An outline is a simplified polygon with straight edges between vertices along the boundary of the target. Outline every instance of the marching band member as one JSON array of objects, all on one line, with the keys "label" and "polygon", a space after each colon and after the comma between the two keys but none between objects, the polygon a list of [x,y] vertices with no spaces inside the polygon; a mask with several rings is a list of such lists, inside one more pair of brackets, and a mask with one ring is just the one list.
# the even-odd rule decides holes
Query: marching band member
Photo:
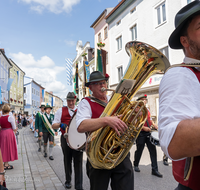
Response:
[{"label": "marching band member", "polygon": [[38,107],[42,110],[36,114],[35,123],[35,129],[38,134],[38,143],[39,147],[38,152],[41,152],[42,136],[40,136],[38,132],[39,126],[39,121],[42,113],[43,114],[46,112],[44,111],[45,105],[43,104],[42,103],[40,107]]},{"label": "marching band member", "polygon": [[66,180],[65,185],[66,188],[70,189],[71,187],[72,164],[72,158],[74,162],[75,182],[75,189],[78,190],[82,190],[83,174],[82,170],[83,152],[72,149],[68,146],[66,139],[64,137],[65,131],[68,126],[71,119],[73,115],[76,111],[77,110],[77,106],[75,105],[76,101],[76,97],[74,93],[73,92],[69,92],[66,98],[67,102],[67,106],[63,107],[59,109],[58,110],[55,115],[52,127],[56,129],[60,128],[62,133],[61,138],[60,140],[64,158],[65,176]]},{"label": "marching band member", "polygon": [[[50,113],[52,109],[53,108],[49,105],[47,105],[47,107],[46,105],[44,109],[45,111],[45,112],[39,120],[39,135],[42,136],[43,136],[44,142],[44,157],[47,157],[47,143],[49,138],[49,158],[50,160],[54,160],[52,153],[53,152],[54,142],[54,137],[48,130],[45,125],[45,121],[41,118],[44,117],[46,117],[50,124],[51,126],[54,119],[54,115]],[[55,135],[57,135],[57,131],[55,128]]]},{"label": "marching band member", "polygon": [[[159,92],[160,99],[159,102],[159,134],[161,147],[164,152],[172,160],[172,166],[174,178],[179,182],[178,186],[176,190],[200,190],[200,182],[199,178],[200,172],[200,145],[199,141],[200,137],[200,101],[199,97],[200,91],[200,71],[199,67],[179,67],[170,68],[163,77],[160,85]],[[175,16],[175,29],[169,38],[169,46],[174,49],[183,49],[185,56],[182,64],[200,64],[200,1],[194,1],[181,9]],[[194,161],[190,163],[190,157]]]},{"label": "marching band member", "polygon": [[[117,166],[113,169],[109,170],[103,169],[97,169],[93,168],[88,159],[86,167],[87,172],[90,182],[90,190],[107,190],[109,183],[110,178],[111,180],[111,186],[112,190],[134,190],[134,177],[132,165],[130,159],[130,152],[123,161]],[[76,121],[78,129],[78,132],[83,133],[87,132],[91,132],[108,125],[115,130],[118,135],[120,135],[119,132],[124,133],[127,128],[126,124],[116,116],[99,118],[104,109],[104,107],[95,101],[87,97],[80,102],[78,107]],[[107,81],[110,76],[104,76],[100,71],[95,71],[91,73],[89,81],[84,85],[89,87],[93,94],[93,97],[104,103],[108,103],[110,97],[106,96],[106,91],[102,92],[101,89],[102,87],[107,88]]]},{"label": "marching band member", "polygon": [[[136,140],[136,146],[137,148],[135,152],[134,161],[134,169],[136,172],[140,172],[140,170],[138,166],[145,144],[146,144],[150,154],[152,170],[152,175],[154,175],[158,177],[163,177],[158,170],[157,159],[157,157],[156,146],[150,142],[151,128],[152,124],[155,129],[159,129],[158,128],[153,121],[150,114],[150,112],[148,109],[148,116],[146,121],[143,127]],[[147,95],[145,94],[137,99],[137,101],[142,100],[146,107],[147,101]]]}]

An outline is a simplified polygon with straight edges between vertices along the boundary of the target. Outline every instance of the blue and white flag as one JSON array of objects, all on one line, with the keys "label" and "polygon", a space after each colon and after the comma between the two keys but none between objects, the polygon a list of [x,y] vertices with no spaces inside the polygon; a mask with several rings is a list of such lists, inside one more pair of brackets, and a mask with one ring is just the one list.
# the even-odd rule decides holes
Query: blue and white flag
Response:
[{"label": "blue and white flag", "polygon": [[68,58],[64,60],[66,60],[66,69],[67,81],[67,85],[70,85],[71,87],[72,83],[72,64],[73,64],[71,60],[71,59]]},{"label": "blue and white flag", "polygon": [[8,80],[7,87],[7,91],[10,91],[10,88],[14,79],[10,78]]},{"label": "blue and white flag", "polygon": [[2,100],[1,89],[1,85],[0,87],[0,104],[2,104]]}]

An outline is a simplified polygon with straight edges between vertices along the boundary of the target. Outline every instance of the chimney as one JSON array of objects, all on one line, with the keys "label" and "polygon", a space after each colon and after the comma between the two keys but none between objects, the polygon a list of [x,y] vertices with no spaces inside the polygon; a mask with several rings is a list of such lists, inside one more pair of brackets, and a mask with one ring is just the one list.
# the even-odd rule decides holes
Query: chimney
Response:
[{"label": "chimney", "polygon": [[4,54],[5,54],[5,50],[2,48],[0,48],[0,49],[3,53]]}]

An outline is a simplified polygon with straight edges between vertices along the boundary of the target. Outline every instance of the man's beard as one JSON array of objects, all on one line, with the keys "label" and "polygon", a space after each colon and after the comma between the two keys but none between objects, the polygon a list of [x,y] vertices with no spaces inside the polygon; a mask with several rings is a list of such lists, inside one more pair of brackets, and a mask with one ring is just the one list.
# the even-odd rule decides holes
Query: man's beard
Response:
[{"label": "man's beard", "polygon": [[200,45],[196,42],[192,40],[188,37],[188,40],[190,47],[189,47],[191,52],[195,59],[200,60]]}]

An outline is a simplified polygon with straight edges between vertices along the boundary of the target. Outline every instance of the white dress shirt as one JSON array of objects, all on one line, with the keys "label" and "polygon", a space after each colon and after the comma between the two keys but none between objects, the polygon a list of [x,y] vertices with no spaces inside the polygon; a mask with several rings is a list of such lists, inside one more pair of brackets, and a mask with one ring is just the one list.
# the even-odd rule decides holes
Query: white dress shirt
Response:
[{"label": "white dress shirt", "polygon": [[[168,147],[180,121],[188,119],[200,118],[200,97],[199,99],[200,91],[200,85],[199,81],[193,71],[187,68],[183,67],[176,67],[169,69],[163,77],[159,89],[159,109],[158,126],[160,142],[161,147],[164,152],[169,158],[173,160],[168,153]],[[184,59],[184,63],[200,63],[200,61],[186,57]],[[200,68],[196,68],[200,71]],[[192,127],[191,125],[187,127]]]},{"label": "white dress shirt", "polygon": [[9,115],[8,120],[8,122],[10,122],[12,126],[12,129],[15,130],[16,128],[15,117],[14,119],[13,115],[5,114],[7,115],[2,115],[2,117],[7,116]]},{"label": "white dress shirt", "polygon": [[[53,119],[52,125],[55,123],[61,123],[62,112],[62,108],[59,108],[55,114],[54,117],[54,121]],[[68,108],[68,111],[71,117],[72,117],[74,113],[77,108],[76,104],[74,108],[75,109]]]},{"label": "white dress shirt", "polygon": [[[89,103],[86,99],[85,99],[81,100],[81,101],[78,106],[76,118],[76,122],[77,128],[78,128],[82,121],[86,119],[91,119],[92,116],[92,112],[91,107]],[[109,101],[110,100],[110,96],[107,96],[107,100]],[[94,102],[96,101],[92,100],[90,101]]]}]

